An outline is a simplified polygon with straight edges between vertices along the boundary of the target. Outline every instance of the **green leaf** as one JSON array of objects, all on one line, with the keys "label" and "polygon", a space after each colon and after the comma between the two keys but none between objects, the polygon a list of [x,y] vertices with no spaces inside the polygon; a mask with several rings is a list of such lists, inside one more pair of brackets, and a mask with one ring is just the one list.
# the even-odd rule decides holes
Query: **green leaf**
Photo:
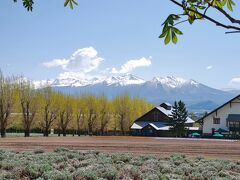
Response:
[{"label": "green leaf", "polygon": [[65,0],[64,7],[65,7],[69,5],[70,8],[73,9],[73,4],[77,5],[79,4],[75,1],[77,0]]},{"label": "green leaf", "polygon": [[166,46],[170,41],[171,39],[171,30],[169,29],[167,33],[167,35],[164,42]]},{"label": "green leaf", "polygon": [[221,2],[222,6],[222,7],[226,5],[227,1],[228,0],[224,0]]},{"label": "green leaf", "polygon": [[233,11],[231,3],[228,2],[227,5],[228,9],[231,11]]},{"label": "green leaf", "polygon": [[73,10],[73,5],[71,0],[69,2],[71,10],[72,8]]},{"label": "green leaf", "polygon": [[206,7],[204,6],[198,6],[199,9],[202,10],[206,9]]},{"label": "green leaf", "polygon": [[223,6],[221,1],[216,1],[216,5],[220,8],[224,7]]},{"label": "green leaf", "polygon": [[228,0],[227,5],[227,6],[230,11],[233,11],[232,5],[233,7],[235,4],[232,0]]},{"label": "green leaf", "polygon": [[34,2],[32,1],[34,0],[23,0],[23,5],[27,10],[28,11],[32,11]]},{"label": "green leaf", "polygon": [[163,32],[169,31],[168,30],[169,28],[168,24],[165,24],[163,28]]},{"label": "green leaf", "polygon": [[182,31],[181,31],[178,29],[174,27],[172,27],[172,29],[176,34],[181,35],[183,34]]},{"label": "green leaf", "polygon": [[70,0],[66,0],[64,4],[64,6],[65,8],[68,4]]},{"label": "green leaf", "polygon": [[172,41],[175,45],[177,43],[178,39],[174,31],[172,31]]},{"label": "green leaf", "polygon": [[74,0],[71,1],[76,5],[78,5],[78,3]]},{"label": "green leaf", "polygon": [[230,3],[234,6],[235,6],[235,2],[234,4],[233,0],[228,0],[232,2]]},{"label": "green leaf", "polygon": [[189,16],[188,21],[190,24],[194,24],[193,23],[195,19],[195,17]]},{"label": "green leaf", "polygon": [[203,19],[203,16],[199,14],[196,14],[196,17],[199,19]]},{"label": "green leaf", "polygon": [[167,31],[163,32],[159,37],[160,38],[162,38],[166,36],[167,35]]}]

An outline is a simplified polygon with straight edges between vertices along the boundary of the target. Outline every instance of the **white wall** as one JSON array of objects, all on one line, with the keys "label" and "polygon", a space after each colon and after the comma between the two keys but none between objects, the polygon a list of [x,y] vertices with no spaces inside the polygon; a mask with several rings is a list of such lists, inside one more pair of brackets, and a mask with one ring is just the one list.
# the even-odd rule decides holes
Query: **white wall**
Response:
[{"label": "white wall", "polygon": [[[205,118],[204,117],[203,130],[203,134],[211,134],[212,132],[212,128],[215,128],[216,130],[220,128],[225,129],[227,128],[226,120],[229,114],[240,114],[240,99],[236,99],[233,101],[232,102],[230,107],[230,103],[229,103],[217,111],[217,115],[216,112],[215,112],[211,114]],[[220,118],[220,124],[213,124],[213,117]],[[239,103],[236,103],[237,102]]]}]

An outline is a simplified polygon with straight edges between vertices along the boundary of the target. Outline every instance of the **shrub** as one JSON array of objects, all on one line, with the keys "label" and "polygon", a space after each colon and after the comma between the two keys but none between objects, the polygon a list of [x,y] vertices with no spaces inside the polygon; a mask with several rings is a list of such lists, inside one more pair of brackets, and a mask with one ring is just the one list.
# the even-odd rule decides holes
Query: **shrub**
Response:
[{"label": "shrub", "polygon": [[113,154],[112,157],[114,163],[121,161],[125,163],[128,162],[130,162],[131,158],[132,160],[132,155],[125,153],[127,154]]},{"label": "shrub", "polygon": [[88,168],[84,167],[79,169],[73,174],[73,178],[76,180],[80,180],[84,179],[89,180],[97,180],[98,176],[97,178],[97,174],[95,170],[94,172],[91,167]]},{"label": "shrub", "polygon": [[71,180],[73,179],[72,175],[68,172],[67,171],[63,171],[61,172],[57,170],[52,170],[54,171],[49,171],[44,173],[42,176],[43,179],[59,180]]},{"label": "shrub", "polygon": [[34,154],[41,154],[45,152],[44,150],[40,149],[36,149],[35,151],[34,149]]},{"label": "shrub", "polygon": [[107,154],[94,151],[88,152],[75,151],[62,148],[58,148],[53,152],[39,153],[41,152],[33,152],[17,153],[12,151],[0,150],[0,179],[3,180],[13,179],[11,180],[26,179],[30,179],[45,180],[49,179],[54,180],[91,180],[100,179],[105,180],[126,179],[150,179],[148,180],[155,179],[163,180],[174,179],[187,179],[191,180],[210,179],[240,179],[240,163],[238,162],[221,160],[209,160],[197,157],[195,158],[190,158],[179,154],[175,154],[169,157],[141,156],[120,153],[114,154]]}]

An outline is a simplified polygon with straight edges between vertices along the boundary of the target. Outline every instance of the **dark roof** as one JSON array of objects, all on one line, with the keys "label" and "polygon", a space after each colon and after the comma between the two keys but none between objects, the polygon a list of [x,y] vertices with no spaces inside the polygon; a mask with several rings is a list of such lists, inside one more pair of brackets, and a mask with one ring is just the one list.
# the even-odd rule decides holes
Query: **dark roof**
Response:
[{"label": "dark roof", "polygon": [[240,121],[240,114],[229,114],[227,120],[234,121]]},{"label": "dark roof", "polygon": [[[150,113],[153,113],[151,112],[156,110],[160,112],[165,116],[168,118],[169,118],[169,117],[168,113],[164,112],[168,110],[165,110],[163,107],[157,106],[155,107],[149,111],[147,112],[143,115],[136,119],[135,122],[139,121],[143,121],[141,119]],[[159,107],[163,109],[161,111],[159,108]]]},{"label": "dark roof", "polygon": [[240,95],[239,95],[235,97],[230,100],[217,108],[204,116],[198,120],[197,121],[203,120],[205,118],[215,112],[219,110],[220,109],[234,100],[240,98]]}]

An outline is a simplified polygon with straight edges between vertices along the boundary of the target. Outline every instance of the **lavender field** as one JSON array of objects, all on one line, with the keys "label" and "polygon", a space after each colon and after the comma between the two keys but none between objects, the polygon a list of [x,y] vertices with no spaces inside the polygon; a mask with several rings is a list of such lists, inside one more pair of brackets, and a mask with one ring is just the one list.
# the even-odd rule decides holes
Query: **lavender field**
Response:
[{"label": "lavender field", "polygon": [[49,179],[54,180],[87,180],[104,179],[108,180],[121,179],[132,179],[136,180],[145,179],[193,179],[240,179],[240,161],[235,162],[226,160],[211,160],[200,157],[188,157],[184,155],[175,154],[168,157],[162,157],[149,155],[139,156],[131,154],[111,154],[96,152],[94,151],[84,152],[59,148],[51,152],[45,152],[39,149],[32,152],[17,152],[4,150],[0,150],[0,180],[6,180],[13,179],[19,180],[28,179],[45,180]]}]

